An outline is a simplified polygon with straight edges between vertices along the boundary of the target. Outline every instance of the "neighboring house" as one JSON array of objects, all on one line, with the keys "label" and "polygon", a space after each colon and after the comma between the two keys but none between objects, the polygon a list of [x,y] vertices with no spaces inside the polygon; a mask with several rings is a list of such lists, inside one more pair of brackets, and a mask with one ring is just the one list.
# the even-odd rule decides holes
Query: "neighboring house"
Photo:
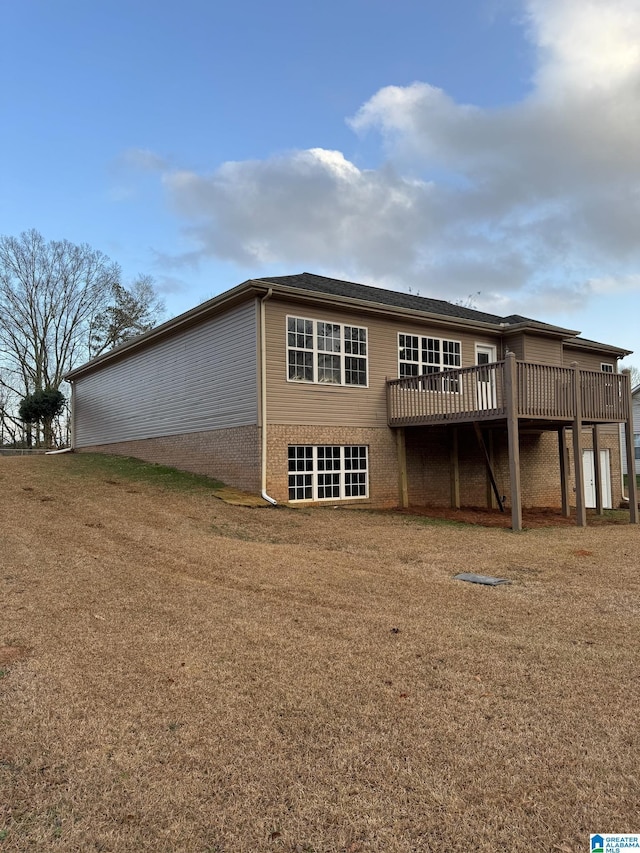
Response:
[{"label": "neighboring house", "polygon": [[419,505],[497,505],[505,498],[516,530],[521,526],[521,506],[577,506],[578,523],[585,524],[585,506],[617,506],[622,497],[620,422],[629,425],[629,375],[617,373],[618,361],[630,351],[580,338],[576,332],[516,315],[501,317],[443,301],[307,274],[248,281],[72,371],[73,448],[129,455],[215,476],[235,486],[280,502],[362,503],[376,506]]},{"label": "neighboring house", "polygon": [[[632,389],[633,432],[633,441],[634,449],[633,453],[635,464],[635,469],[636,475],[640,475],[640,384]],[[627,459],[626,454],[623,454],[623,471],[625,475],[628,471]],[[621,439],[623,440],[623,432],[621,428]]]}]

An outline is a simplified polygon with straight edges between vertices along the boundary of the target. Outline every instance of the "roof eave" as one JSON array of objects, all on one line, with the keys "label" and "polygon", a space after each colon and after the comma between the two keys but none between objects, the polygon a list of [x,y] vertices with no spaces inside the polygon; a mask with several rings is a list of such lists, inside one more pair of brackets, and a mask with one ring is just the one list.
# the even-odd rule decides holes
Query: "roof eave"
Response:
[{"label": "roof eave", "polygon": [[566,348],[602,352],[613,355],[617,358],[624,358],[632,354],[633,351],[611,345],[577,337],[569,339],[564,342]]},{"label": "roof eave", "polygon": [[181,329],[189,327],[218,313],[223,310],[245,301],[253,295],[267,294],[269,287],[263,283],[249,280],[222,294],[213,298],[118,346],[113,349],[99,355],[82,365],[68,372],[64,377],[67,381],[72,381],[82,375],[102,366],[107,363],[118,359],[135,350],[143,348],[160,339],[170,336]]},{"label": "roof eave", "polygon": [[[338,307],[347,306],[364,310],[370,313],[392,315],[402,317],[413,317],[450,327],[463,325],[470,328],[476,328],[489,331],[499,335],[503,332],[503,328],[498,324],[482,321],[456,317],[419,310],[359,299],[352,297],[330,294],[272,283],[274,295],[281,295],[294,298],[299,301],[334,305]],[[269,282],[262,280],[262,285]]]},{"label": "roof eave", "polygon": [[577,330],[574,330],[553,326],[535,321],[529,321],[515,324],[509,324],[501,325],[502,332],[505,337],[511,336],[525,332],[534,332],[543,336],[554,337],[564,339],[572,337],[576,337],[581,333]]}]

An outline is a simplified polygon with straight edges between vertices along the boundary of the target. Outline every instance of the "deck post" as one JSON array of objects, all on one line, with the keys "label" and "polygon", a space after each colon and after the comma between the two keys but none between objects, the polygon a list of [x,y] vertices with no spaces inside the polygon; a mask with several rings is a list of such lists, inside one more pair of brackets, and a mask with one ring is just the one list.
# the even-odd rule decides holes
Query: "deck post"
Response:
[{"label": "deck post", "polygon": [[586,504],[585,499],[582,445],[582,421],[581,380],[578,362],[573,362],[569,365],[573,368],[573,393],[574,415],[572,430],[575,480],[577,526],[586,527]]},{"label": "deck post", "polygon": [[450,443],[449,447],[450,463],[450,500],[451,508],[460,509],[460,492],[459,459],[458,428],[454,426],[450,430]]},{"label": "deck post", "polygon": [[635,471],[635,458],[633,434],[633,401],[631,391],[631,378],[629,370],[625,370],[626,378],[626,407],[627,417],[625,421],[625,440],[627,464],[627,481],[629,501],[630,519],[630,523],[634,524],[638,524],[639,519],[638,506],[638,493],[636,476]]},{"label": "deck post", "polygon": [[398,460],[398,480],[400,505],[403,509],[409,507],[408,494],[407,465],[406,460],[406,444],[405,431],[404,427],[400,427],[396,431],[397,452]]},{"label": "deck post", "polygon": [[558,431],[559,453],[561,488],[562,512],[565,517],[570,517],[570,511],[569,474],[569,462],[565,427],[561,427]]},{"label": "deck post", "polygon": [[505,358],[505,387],[507,422],[511,500],[512,522],[512,530],[517,531],[522,531],[522,509],[519,448],[519,434],[517,396],[517,367],[515,353],[508,353]]},{"label": "deck post", "polygon": [[593,436],[592,441],[594,460],[594,481],[596,505],[596,511],[598,515],[604,515],[604,510],[602,498],[602,469],[600,457],[600,434],[598,425],[594,424],[592,430]]}]

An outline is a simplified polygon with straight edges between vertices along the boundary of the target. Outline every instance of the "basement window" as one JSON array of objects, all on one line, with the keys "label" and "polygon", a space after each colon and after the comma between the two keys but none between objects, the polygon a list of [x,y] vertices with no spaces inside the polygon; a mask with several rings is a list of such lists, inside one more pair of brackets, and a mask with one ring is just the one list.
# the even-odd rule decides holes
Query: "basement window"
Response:
[{"label": "basement window", "polygon": [[339,500],[368,497],[368,446],[348,445],[293,445],[288,447],[288,475],[289,501],[316,501]]}]

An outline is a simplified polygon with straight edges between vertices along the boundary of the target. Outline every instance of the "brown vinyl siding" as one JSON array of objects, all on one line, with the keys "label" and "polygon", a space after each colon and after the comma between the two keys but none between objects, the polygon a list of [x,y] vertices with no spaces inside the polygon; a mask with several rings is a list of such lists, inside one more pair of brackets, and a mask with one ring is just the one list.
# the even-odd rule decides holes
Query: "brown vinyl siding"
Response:
[{"label": "brown vinyl siding", "polygon": [[505,340],[506,346],[516,357],[520,361],[526,361],[539,364],[563,366],[563,356],[562,341],[556,338],[522,332],[522,333],[507,336]]},{"label": "brown vinyl siding", "polygon": [[517,360],[521,361],[525,361],[524,350],[524,334],[520,334],[507,337],[505,344],[505,352],[507,349],[515,355]]},{"label": "brown vinyl siding", "polygon": [[[275,298],[266,302],[267,378],[267,419],[269,424],[327,425],[387,428],[386,378],[398,378],[398,333],[432,337],[461,342],[462,367],[475,365],[475,342],[494,343],[500,349],[500,340],[484,334],[480,336],[464,331],[439,328],[434,325],[416,323],[413,319],[383,318],[378,315],[280,300]],[[288,316],[367,327],[368,387],[363,387],[292,382],[287,380],[287,331],[286,320]]]},{"label": "brown vinyl siding", "polygon": [[130,353],[127,358],[111,362],[79,377],[74,383],[75,421],[75,443],[77,447],[132,441],[154,437],[244,426],[257,423],[257,331],[255,299],[225,313],[189,328],[152,346]]},{"label": "brown vinyl siding", "polygon": [[524,337],[524,355],[522,360],[534,363],[561,366],[563,362],[562,342],[560,339],[526,334]]},{"label": "brown vinyl siding", "polygon": [[580,368],[586,370],[601,371],[601,365],[605,363],[613,366],[613,372],[618,373],[617,360],[614,356],[608,354],[604,354],[582,351],[565,346],[563,354],[564,364],[568,365],[576,361]]}]

